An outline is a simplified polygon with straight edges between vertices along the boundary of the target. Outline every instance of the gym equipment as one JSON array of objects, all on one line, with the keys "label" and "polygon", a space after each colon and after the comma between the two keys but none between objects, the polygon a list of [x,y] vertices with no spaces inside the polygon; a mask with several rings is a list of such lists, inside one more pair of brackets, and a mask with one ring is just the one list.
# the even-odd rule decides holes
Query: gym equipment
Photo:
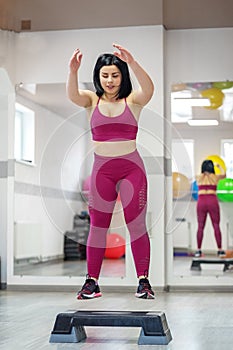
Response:
[{"label": "gym equipment", "polygon": [[201,96],[204,98],[208,98],[210,101],[210,106],[205,107],[205,108],[210,109],[216,109],[220,107],[222,105],[224,98],[225,95],[224,94],[220,89],[216,88],[211,88],[201,91]]},{"label": "gym equipment", "polygon": [[83,181],[82,188],[82,193],[84,197],[84,199],[88,200],[90,189],[91,176],[90,175]]},{"label": "gym equipment", "polygon": [[196,271],[201,271],[201,264],[224,264],[223,270],[224,272],[228,270],[230,265],[233,265],[233,259],[225,258],[213,258],[215,259],[209,258],[193,258],[192,261],[191,266],[191,270]]},{"label": "gym equipment", "polygon": [[192,198],[195,200],[199,199],[198,198],[198,187],[196,179],[195,182],[194,180],[191,186],[191,188]]},{"label": "gym equipment", "polygon": [[219,82],[213,82],[212,86],[215,88],[221,89],[221,90],[225,89],[229,89],[229,88],[233,87],[233,82],[231,81],[223,81]]},{"label": "gym equipment", "polygon": [[143,311],[92,311],[70,311],[58,314],[50,337],[50,343],[76,343],[84,340],[87,336],[83,326],[91,326],[104,327],[108,326],[113,328],[116,327],[142,327],[138,341],[138,345],[154,345],[152,344],[164,345],[168,344],[172,339],[171,333],[167,323],[166,317],[163,312]]},{"label": "gym equipment", "polygon": [[187,86],[192,89],[199,90],[204,90],[208,89],[212,87],[212,84],[208,82],[204,83],[205,82],[198,82],[194,83],[187,83]]},{"label": "gym equipment", "polygon": [[178,84],[173,84],[172,87],[172,92],[176,92],[184,90],[186,90],[187,87],[186,84],[182,83],[176,83]]},{"label": "gym equipment", "polygon": [[184,175],[178,172],[174,172],[172,173],[173,187],[173,198],[176,199],[185,197],[186,195],[190,193],[190,183],[188,178]]},{"label": "gym equipment", "polygon": [[89,176],[83,181],[82,190],[82,191],[87,192],[89,192],[90,186],[91,176]]},{"label": "gym equipment", "polygon": [[233,179],[229,178],[224,178],[226,179],[222,179],[218,182],[217,189],[217,195],[218,199],[224,202],[233,202]]},{"label": "gym equipment", "polygon": [[63,250],[64,256],[64,261],[69,260],[82,260],[86,259],[86,247],[90,226],[90,217],[88,213],[84,211],[79,214],[75,214],[73,221],[73,230],[69,231],[66,231],[64,235],[64,246]]},{"label": "gym equipment", "polygon": [[221,170],[219,169],[217,165],[220,165],[221,167],[224,171],[226,174],[226,166],[224,161],[220,156],[216,155],[210,155],[205,158],[208,160],[212,160],[212,161],[214,164],[214,168],[215,174],[221,174]]},{"label": "gym equipment", "polygon": [[125,254],[125,239],[120,235],[116,233],[111,233],[107,235],[106,247],[105,254],[105,258],[113,259],[117,259],[123,257]]}]

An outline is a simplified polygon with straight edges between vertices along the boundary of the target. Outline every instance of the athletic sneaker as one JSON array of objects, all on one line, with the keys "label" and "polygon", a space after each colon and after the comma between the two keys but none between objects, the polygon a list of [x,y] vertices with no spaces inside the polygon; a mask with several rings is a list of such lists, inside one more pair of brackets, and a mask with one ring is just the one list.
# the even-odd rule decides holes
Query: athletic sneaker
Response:
[{"label": "athletic sneaker", "polygon": [[144,299],[153,299],[155,298],[153,290],[152,291],[151,286],[148,279],[146,278],[141,278],[139,281],[139,285],[135,294],[136,297]]},{"label": "athletic sneaker", "polygon": [[223,250],[219,250],[217,254],[218,254],[218,257],[223,258],[227,257],[226,256],[226,252]]},{"label": "athletic sneaker", "polygon": [[94,279],[91,279],[88,275],[82,288],[77,294],[77,299],[91,299],[99,297],[103,296],[102,295],[102,293],[100,291],[99,285],[97,283]]},{"label": "athletic sneaker", "polygon": [[198,258],[201,257],[202,257],[202,251],[201,250],[197,250],[194,255],[194,257]]}]

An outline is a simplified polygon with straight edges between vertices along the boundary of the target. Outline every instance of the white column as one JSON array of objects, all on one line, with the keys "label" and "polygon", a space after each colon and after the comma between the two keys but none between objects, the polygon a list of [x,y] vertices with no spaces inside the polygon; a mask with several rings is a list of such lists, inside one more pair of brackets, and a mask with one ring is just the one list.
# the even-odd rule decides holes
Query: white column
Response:
[{"label": "white column", "polygon": [[[7,268],[12,269],[13,263],[13,246],[11,242],[13,235],[13,207],[14,185],[14,171],[13,148],[14,142],[13,138],[14,108],[15,92],[5,69],[0,68],[0,237],[1,275],[1,284],[3,288],[7,283]],[[8,254],[11,248],[11,255]]]}]

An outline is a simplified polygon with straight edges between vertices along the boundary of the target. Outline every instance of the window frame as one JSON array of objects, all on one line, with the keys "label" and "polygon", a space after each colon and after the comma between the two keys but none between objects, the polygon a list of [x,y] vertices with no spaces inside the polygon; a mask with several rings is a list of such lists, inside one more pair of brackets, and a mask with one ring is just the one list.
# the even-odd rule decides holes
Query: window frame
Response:
[{"label": "window frame", "polygon": [[21,163],[26,165],[35,166],[35,112],[31,109],[20,103],[16,102],[15,105],[15,124],[14,147],[14,157],[16,162]]}]

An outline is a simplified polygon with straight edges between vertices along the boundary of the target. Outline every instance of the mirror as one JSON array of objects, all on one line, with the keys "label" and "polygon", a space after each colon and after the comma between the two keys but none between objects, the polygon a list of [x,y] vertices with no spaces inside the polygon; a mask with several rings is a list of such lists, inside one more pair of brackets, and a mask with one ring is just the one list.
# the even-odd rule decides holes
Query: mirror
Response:
[{"label": "mirror", "polygon": [[[226,175],[229,180],[228,184],[232,184],[233,172],[233,82],[226,81],[224,82],[202,82],[173,84],[171,88],[171,108],[172,134],[172,170],[173,192],[173,246],[174,256],[173,271],[175,276],[191,276],[195,275],[202,276],[233,276],[232,270],[233,266],[225,272],[222,264],[201,264],[201,270],[191,269],[194,253],[197,249],[197,220],[196,209],[198,194],[198,189],[195,176],[201,173],[201,165],[204,160],[212,156],[218,161],[222,161],[226,168]],[[227,253],[227,258],[233,258],[233,223],[232,219],[233,201],[231,189],[224,187],[224,197],[219,196],[221,191],[217,186],[217,194],[220,206],[220,225],[222,236],[222,247]],[[217,247],[214,236],[214,231],[208,214],[203,238],[202,249],[205,259],[217,259]]]},{"label": "mirror", "polygon": [[[20,84],[16,86],[16,110],[15,137],[15,153],[17,158],[15,163],[14,226],[14,275],[27,276],[86,276],[86,251],[85,246],[89,229],[89,221],[87,196],[88,188],[86,187],[91,169],[93,152],[91,147],[89,127],[84,110],[73,104],[66,97],[65,82],[51,84]],[[125,260],[124,253],[117,248],[104,261],[102,268],[101,277],[125,277]],[[120,202],[117,202],[112,221],[110,232],[125,237],[125,229]],[[92,88],[91,83],[83,83],[85,88]],[[116,244],[112,240],[109,246]],[[110,257],[114,255],[114,259]]]}]

